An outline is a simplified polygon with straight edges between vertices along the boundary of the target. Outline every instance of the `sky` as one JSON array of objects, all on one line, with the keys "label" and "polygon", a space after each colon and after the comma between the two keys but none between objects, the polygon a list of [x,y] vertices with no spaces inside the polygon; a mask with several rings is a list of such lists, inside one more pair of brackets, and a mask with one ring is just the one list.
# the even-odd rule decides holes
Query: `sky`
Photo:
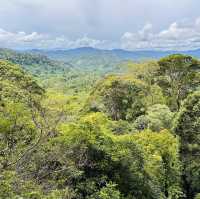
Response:
[{"label": "sky", "polygon": [[88,46],[96,48],[107,49],[120,48],[128,50],[187,50],[200,48],[200,0],[0,0],[0,48],[29,49],[35,48],[42,49],[68,49]]}]

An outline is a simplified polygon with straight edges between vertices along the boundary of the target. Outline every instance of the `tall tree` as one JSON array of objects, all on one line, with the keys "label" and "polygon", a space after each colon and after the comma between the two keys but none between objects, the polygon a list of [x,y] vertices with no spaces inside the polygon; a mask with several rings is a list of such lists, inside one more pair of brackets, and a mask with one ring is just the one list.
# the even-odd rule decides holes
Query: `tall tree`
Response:
[{"label": "tall tree", "polygon": [[158,80],[159,84],[163,89],[168,98],[170,107],[174,110],[178,110],[180,107],[180,103],[187,95],[187,94],[197,86],[198,81],[197,74],[198,76],[197,70],[198,70],[200,66],[199,61],[190,56],[178,54],[174,54],[163,58],[158,61],[159,67],[158,73],[159,71],[159,76]]},{"label": "tall tree", "polygon": [[190,199],[194,198],[195,194],[200,193],[200,92],[195,92],[195,93],[189,96],[188,97],[181,108],[180,111],[177,116],[176,121],[175,119],[174,129],[173,129],[176,134],[180,136],[181,144],[181,150],[180,148],[182,162],[183,166],[183,177],[182,175],[184,189],[186,192],[187,198]]},{"label": "tall tree", "polygon": [[142,80],[135,79],[130,76],[118,76],[110,75],[98,84],[95,89],[91,94],[87,103],[88,108],[89,106],[90,111],[101,111],[106,113],[114,120],[134,120],[138,116],[142,115],[144,111],[144,100],[146,93],[146,85]]}]

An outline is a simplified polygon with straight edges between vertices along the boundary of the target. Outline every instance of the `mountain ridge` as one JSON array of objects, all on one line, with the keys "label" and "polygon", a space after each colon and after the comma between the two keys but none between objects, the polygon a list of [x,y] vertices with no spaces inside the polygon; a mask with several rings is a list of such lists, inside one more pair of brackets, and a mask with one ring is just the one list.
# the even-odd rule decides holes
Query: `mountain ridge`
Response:
[{"label": "mountain ridge", "polygon": [[195,57],[200,58],[200,49],[190,50],[181,50],[183,51],[173,50],[164,51],[158,50],[137,50],[133,51],[121,49],[113,49],[109,50],[105,49],[101,49],[90,47],[79,47],[81,48],[65,49],[59,49],[47,50],[33,49],[28,51],[30,52],[43,54],[50,57],[50,58],[57,59],[63,59],[63,57],[66,57],[73,56],[73,57],[93,55],[106,55],[118,57],[121,60],[132,59],[130,60],[149,59],[158,59],[165,56],[172,54],[187,54]]}]

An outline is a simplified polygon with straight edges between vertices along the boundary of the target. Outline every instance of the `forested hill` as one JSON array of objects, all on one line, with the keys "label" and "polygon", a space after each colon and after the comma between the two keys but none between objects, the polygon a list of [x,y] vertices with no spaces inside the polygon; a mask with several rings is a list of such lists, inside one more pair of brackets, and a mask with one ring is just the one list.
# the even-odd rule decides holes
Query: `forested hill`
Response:
[{"label": "forested hill", "polygon": [[77,53],[74,60],[74,56],[67,60],[63,59],[52,59],[55,58],[47,54],[41,53],[44,51],[19,51],[7,49],[0,49],[0,59],[9,61],[13,63],[21,65],[27,72],[35,76],[40,84],[47,88],[52,88],[60,90],[65,90],[65,92],[77,92],[81,89],[79,88],[87,90],[99,79],[104,76],[108,74],[115,73],[120,73],[125,69],[120,67],[123,64],[119,58],[102,55],[96,54],[96,56],[89,56],[88,54],[84,57],[79,57],[79,53]]},{"label": "forested hill", "polygon": [[0,50],[0,59],[2,59],[10,61],[17,64],[24,65],[42,64],[47,65],[52,65],[55,63],[46,56],[38,54],[25,53],[16,51],[10,49],[6,49],[2,48]]},{"label": "forested hill", "polygon": [[36,54],[24,52],[8,49],[2,49],[1,47],[0,52],[0,59],[9,61],[13,63],[18,64],[24,67],[26,70],[35,75],[44,73],[48,74],[52,73],[56,73],[61,72],[66,69],[71,67],[69,64],[53,60],[44,55],[40,54]]}]

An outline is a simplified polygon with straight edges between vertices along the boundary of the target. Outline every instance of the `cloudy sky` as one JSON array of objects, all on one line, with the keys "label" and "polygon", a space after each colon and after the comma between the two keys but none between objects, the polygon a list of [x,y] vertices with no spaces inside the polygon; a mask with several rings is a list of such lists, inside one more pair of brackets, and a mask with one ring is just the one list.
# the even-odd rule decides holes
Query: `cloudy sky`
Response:
[{"label": "cloudy sky", "polygon": [[170,49],[183,50],[200,48],[200,0],[0,0],[0,47],[13,48],[60,48],[65,49],[88,46],[107,49],[120,48],[131,50],[152,49],[166,50]]}]

